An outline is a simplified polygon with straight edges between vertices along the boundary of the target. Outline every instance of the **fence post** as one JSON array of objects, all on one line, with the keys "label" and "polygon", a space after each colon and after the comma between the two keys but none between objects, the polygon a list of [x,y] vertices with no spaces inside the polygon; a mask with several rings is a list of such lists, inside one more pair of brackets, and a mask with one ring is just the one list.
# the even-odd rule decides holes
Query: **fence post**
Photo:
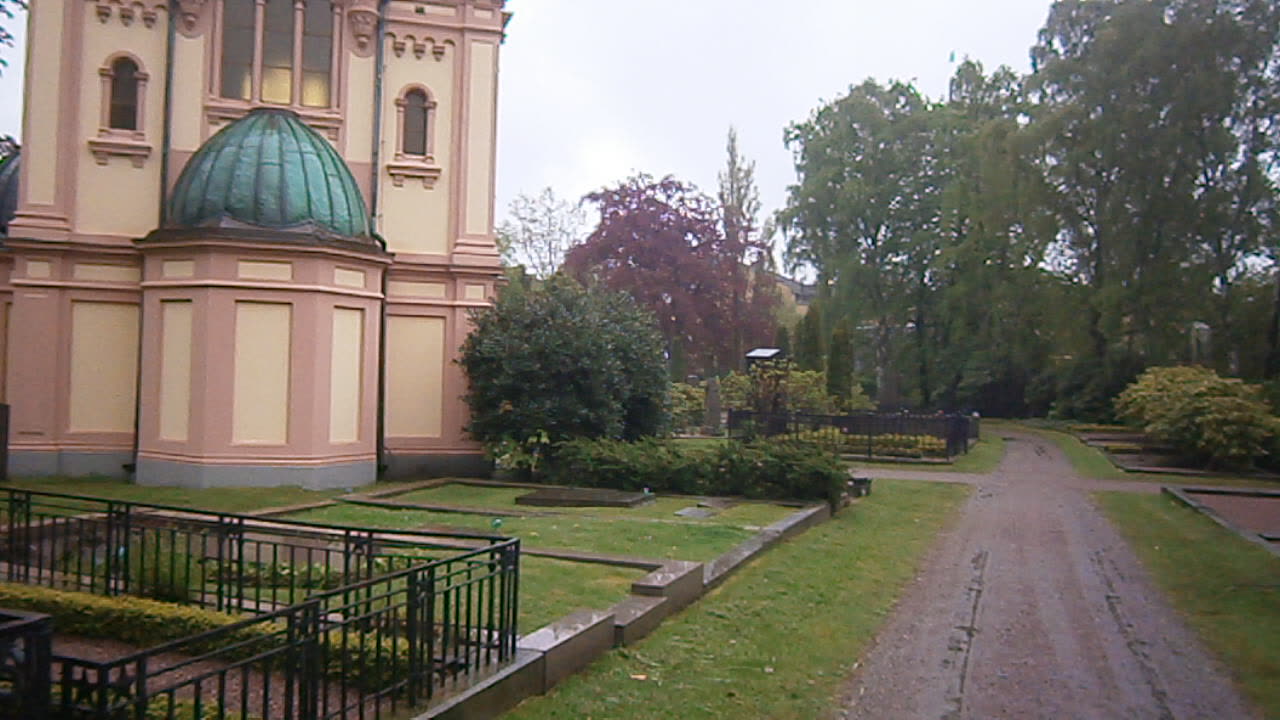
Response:
[{"label": "fence post", "polygon": [[419,614],[421,610],[420,596],[422,583],[419,572],[410,572],[407,578],[406,597],[406,640],[409,654],[408,679],[408,702],[411,706],[415,704],[421,691],[421,676],[422,668],[421,653],[422,649],[419,634]]},{"label": "fence post", "polygon": [[428,699],[434,697],[435,682],[437,674],[436,643],[436,600],[437,596],[436,581],[436,565],[432,564],[427,568],[426,587],[426,619],[425,626],[420,632],[425,633],[426,659],[426,670],[425,674],[427,686],[426,695]]},{"label": "fence post", "polygon": [[0,403],[0,482],[8,482],[9,429],[10,406],[6,403]]},{"label": "fence post", "polygon": [[291,668],[289,672],[297,672],[299,676],[296,680],[298,691],[298,720],[316,720],[319,716],[319,702],[324,679],[324,670],[321,666],[321,637],[320,600],[313,600],[303,605],[297,613],[290,615],[290,624],[297,623],[295,639],[300,645],[300,657],[296,668]]}]

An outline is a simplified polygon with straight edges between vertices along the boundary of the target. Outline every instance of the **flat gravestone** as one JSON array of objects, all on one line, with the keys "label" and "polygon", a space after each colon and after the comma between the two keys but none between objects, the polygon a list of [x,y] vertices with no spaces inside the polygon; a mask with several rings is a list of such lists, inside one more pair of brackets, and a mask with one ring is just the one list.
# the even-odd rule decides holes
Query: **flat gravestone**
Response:
[{"label": "flat gravestone", "polygon": [[515,503],[523,505],[558,507],[635,507],[653,500],[653,495],[647,493],[594,488],[545,488],[517,497]]},{"label": "flat gravestone", "polygon": [[729,498],[705,498],[698,503],[699,507],[715,509],[716,510],[724,510],[732,508],[739,504],[739,501]]},{"label": "flat gravestone", "polygon": [[686,518],[703,519],[714,517],[717,513],[716,511],[708,508],[698,507],[687,507],[675,512],[675,515]]}]

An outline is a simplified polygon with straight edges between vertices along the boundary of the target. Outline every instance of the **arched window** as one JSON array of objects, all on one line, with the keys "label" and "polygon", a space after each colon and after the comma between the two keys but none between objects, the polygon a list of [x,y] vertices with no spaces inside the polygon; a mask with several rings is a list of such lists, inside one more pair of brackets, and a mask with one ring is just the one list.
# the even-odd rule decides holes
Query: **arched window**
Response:
[{"label": "arched window", "polygon": [[310,107],[329,107],[332,103],[332,70],[334,59],[334,29],[336,10],[332,0],[305,0],[304,4],[289,0],[225,0],[222,11],[220,79],[220,94],[225,98]]},{"label": "arched window", "polygon": [[135,131],[139,129],[139,67],[131,58],[123,57],[112,63],[110,70],[110,90],[108,128]]},{"label": "arched window", "polygon": [[430,105],[426,93],[415,88],[404,95],[403,114],[402,152],[407,155],[424,156],[428,154],[429,111]]},{"label": "arched window", "polygon": [[437,163],[433,138],[436,103],[429,90],[422,86],[417,85],[404,88],[396,99],[398,137],[395,156],[386,166],[396,187],[401,187],[407,177],[421,179],[424,188],[430,189],[441,176],[444,169]]}]

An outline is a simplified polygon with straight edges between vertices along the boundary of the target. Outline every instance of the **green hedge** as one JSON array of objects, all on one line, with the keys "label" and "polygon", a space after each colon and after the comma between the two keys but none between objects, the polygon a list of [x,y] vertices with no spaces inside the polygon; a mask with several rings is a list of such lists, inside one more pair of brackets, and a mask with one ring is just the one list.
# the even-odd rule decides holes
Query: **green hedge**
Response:
[{"label": "green hedge", "polygon": [[824,500],[834,503],[844,488],[848,475],[840,458],[828,450],[808,443],[762,440],[746,443],[731,441],[713,449],[681,449],[666,441],[648,438],[634,442],[579,439],[560,444],[539,479],[554,484],[634,490],[648,488],[654,492],[702,495],[737,495],[759,499]]}]

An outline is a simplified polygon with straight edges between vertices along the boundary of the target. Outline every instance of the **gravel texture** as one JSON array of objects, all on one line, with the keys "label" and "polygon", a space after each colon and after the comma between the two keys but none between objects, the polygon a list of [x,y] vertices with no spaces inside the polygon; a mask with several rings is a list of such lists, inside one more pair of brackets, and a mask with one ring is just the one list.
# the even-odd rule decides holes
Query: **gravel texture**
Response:
[{"label": "gravel texture", "polygon": [[1211,657],[1157,590],[1131,550],[1088,498],[1089,491],[1107,489],[1159,490],[1151,484],[1100,482],[1078,477],[1055,445],[1033,434],[1010,433],[1005,458],[992,475],[871,471],[867,474],[972,483],[976,489],[954,526],[939,538],[917,577],[842,692],[840,705],[831,715],[837,719],[1084,718],[1254,718],[1262,716],[1240,696],[1223,664]]}]

